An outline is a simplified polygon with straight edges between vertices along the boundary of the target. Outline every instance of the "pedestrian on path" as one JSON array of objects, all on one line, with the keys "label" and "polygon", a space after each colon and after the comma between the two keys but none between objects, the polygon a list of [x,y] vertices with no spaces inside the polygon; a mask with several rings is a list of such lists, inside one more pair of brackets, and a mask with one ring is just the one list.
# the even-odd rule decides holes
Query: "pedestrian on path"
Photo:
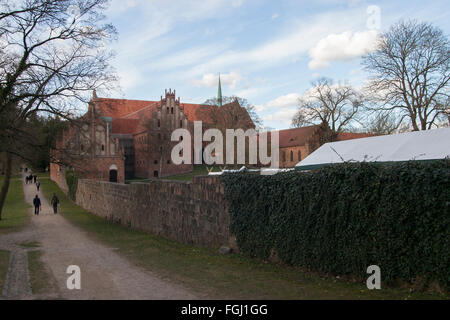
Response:
[{"label": "pedestrian on path", "polygon": [[37,194],[33,200],[33,204],[35,208],[35,215],[39,215],[39,212],[41,208],[41,203],[40,199]]},{"label": "pedestrian on path", "polygon": [[35,184],[37,180],[37,175],[35,175],[33,176],[34,182]]},{"label": "pedestrian on path", "polygon": [[39,192],[40,187],[40,183],[38,180],[36,183],[37,191]]},{"label": "pedestrian on path", "polygon": [[55,193],[54,193],[52,198],[51,201],[52,207],[53,205],[54,214],[57,214],[57,207],[59,203],[59,200]]}]

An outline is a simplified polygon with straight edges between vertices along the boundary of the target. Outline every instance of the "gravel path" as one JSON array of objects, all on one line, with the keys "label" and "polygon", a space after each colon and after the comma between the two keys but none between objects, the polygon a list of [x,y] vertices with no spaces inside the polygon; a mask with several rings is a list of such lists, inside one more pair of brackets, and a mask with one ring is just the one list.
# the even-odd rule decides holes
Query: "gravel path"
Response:
[{"label": "gravel path", "polygon": [[[59,214],[53,214],[53,210],[42,192],[37,193],[34,185],[24,185],[25,200],[31,204],[34,197],[38,193],[42,203],[42,211],[38,216],[34,216],[34,210],[29,212],[32,216],[30,227],[19,233],[0,237],[0,248],[8,248],[9,242],[9,250],[18,243],[26,241],[38,241],[43,252],[42,259],[53,279],[56,287],[55,293],[47,298],[78,299],[197,299],[198,297],[184,288],[162,279],[156,275],[136,267],[120,256],[112,249],[89,238],[85,232],[71,224]],[[69,265],[79,266],[81,271],[81,289],[68,290],[66,282],[69,276],[66,272]],[[20,273],[15,270],[13,264],[9,264],[14,268],[7,273],[24,274],[22,283],[26,283],[28,277],[27,272],[23,271],[24,266],[20,267]],[[26,288],[22,288],[14,297],[27,298],[29,293]]]},{"label": "gravel path", "polygon": [[28,268],[28,259],[26,250],[16,249],[11,250],[10,260],[8,268],[8,272],[6,277],[2,295],[7,299],[30,299],[32,294],[30,286]]}]

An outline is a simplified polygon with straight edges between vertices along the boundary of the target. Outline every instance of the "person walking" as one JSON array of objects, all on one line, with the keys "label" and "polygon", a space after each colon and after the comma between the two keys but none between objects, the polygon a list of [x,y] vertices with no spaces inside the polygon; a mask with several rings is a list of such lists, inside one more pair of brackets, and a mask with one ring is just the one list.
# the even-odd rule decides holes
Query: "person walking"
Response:
[{"label": "person walking", "polygon": [[55,193],[54,192],[52,199],[51,198],[51,203],[53,207],[54,214],[57,214],[57,209],[59,202],[59,200]]},{"label": "person walking", "polygon": [[35,175],[33,176],[34,182],[35,184],[37,180],[37,175]]},{"label": "person walking", "polygon": [[36,185],[37,190],[39,193],[40,186],[40,182],[38,181],[37,180]]},{"label": "person walking", "polygon": [[37,194],[33,200],[33,204],[35,208],[35,215],[39,215],[39,212],[41,208],[41,203],[40,199]]}]

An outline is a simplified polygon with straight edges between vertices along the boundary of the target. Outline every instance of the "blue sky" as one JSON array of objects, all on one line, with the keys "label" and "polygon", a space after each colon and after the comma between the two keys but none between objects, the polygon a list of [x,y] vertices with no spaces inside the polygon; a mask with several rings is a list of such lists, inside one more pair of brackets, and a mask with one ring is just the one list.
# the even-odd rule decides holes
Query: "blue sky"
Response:
[{"label": "blue sky", "polygon": [[182,102],[201,103],[217,94],[217,76],[221,73],[223,95],[235,95],[245,98],[255,106],[265,125],[276,129],[289,128],[292,116],[295,112],[297,99],[311,86],[311,82],[319,76],[326,76],[338,80],[345,80],[357,87],[362,86],[366,77],[360,66],[360,56],[372,49],[377,33],[385,30],[396,21],[409,18],[430,22],[439,27],[448,35],[450,30],[450,16],[447,1],[390,1],[328,0],[310,1],[286,0],[113,0],[106,16],[116,26],[120,37],[112,46],[117,55],[113,63],[121,79],[121,93],[114,96],[131,99],[158,100],[167,88],[175,89]]}]

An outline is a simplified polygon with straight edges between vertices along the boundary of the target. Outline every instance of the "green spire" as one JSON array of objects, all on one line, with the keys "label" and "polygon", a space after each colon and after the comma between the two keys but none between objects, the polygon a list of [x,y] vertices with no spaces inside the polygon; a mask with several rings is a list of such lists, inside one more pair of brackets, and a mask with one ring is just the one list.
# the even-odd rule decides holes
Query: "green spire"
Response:
[{"label": "green spire", "polygon": [[220,72],[219,74],[218,91],[218,97],[217,95],[218,105],[220,107],[222,107],[222,92],[221,87]]}]

